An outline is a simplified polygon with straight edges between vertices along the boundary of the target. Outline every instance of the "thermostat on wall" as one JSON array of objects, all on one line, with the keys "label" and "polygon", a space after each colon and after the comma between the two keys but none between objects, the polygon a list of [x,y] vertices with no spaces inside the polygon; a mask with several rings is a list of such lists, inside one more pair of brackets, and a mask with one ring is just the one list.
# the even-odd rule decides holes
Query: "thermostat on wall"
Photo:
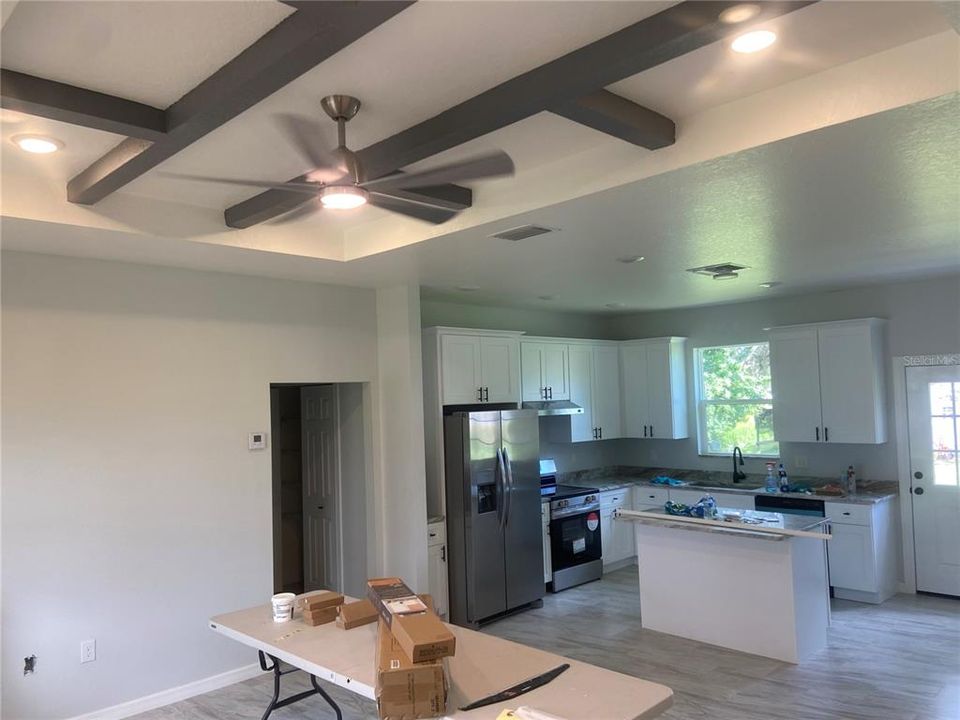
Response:
[{"label": "thermostat on wall", "polygon": [[248,438],[248,448],[251,450],[258,450],[266,448],[267,436],[265,432],[250,432]]}]

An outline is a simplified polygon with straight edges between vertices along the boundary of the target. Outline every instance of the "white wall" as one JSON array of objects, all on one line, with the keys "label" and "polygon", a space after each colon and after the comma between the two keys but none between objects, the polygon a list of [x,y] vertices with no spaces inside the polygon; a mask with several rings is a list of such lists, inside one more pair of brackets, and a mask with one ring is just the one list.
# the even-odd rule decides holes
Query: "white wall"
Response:
[{"label": "white wall", "polygon": [[[255,654],[207,630],[205,620],[214,614],[267,601],[272,587],[270,453],[247,451],[247,432],[269,429],[270,382],[364,382],[376,421],[381,377],[391,377],[378,366],[378,303],[374,291],[211,273],[18,253],[2,254],[2,530],[3,718],[29,720],[69,717],[250,664]],[[393,494],[423,493],[422,450],[419,477],[403,455],[389,453]],[[78,644],[87,637],[97,639],[97,662],[80,665]],[[381,533],[380,541],[401,555],[406,537]],[[23,657],[37,653],[38,673],[22,676]],[[376,446],[394,441],[390,425],[373,431]],[[410,552],[415,566],[426,557],[425,534]],[[404,329],[392,329],[389,343],[402,343]],[[417,423],[411,414],[394,413],[408,425]],[[412,336],[419,343],[419,321]],[[404,440],[417,432],[407,427]]]},{"label": "white wall", "polygon": [[380,427],[383,438],[378,503],[384,536],[382,574],[399,575],[416,591],[425,592],[428,588],[426,543],[427,537],[427,503],[424,446],[423,394],[419,289],[413,285],[379,289],[376,297],[380,338]]},{"label": "white wall", "polygon": [[[618,441],[620,462],[637,465],[720,470],[730,467],[730,460],[698,456],[696,436],[696,412],[692,358],[694,348],[765,340],[764,327],[869,317],[887,319],[884,366],[887,374],[888,416],[888,442],[882,445],[861,445],[781,443],[781,454],[791,474],[833,477],[853,463],[862,479],[897,480],[897,462],[892,391],[892,357],[913,354],[954,353],[960,351],[960,276],[952,275],[898,283],[883,284],[727,305],[617,316],[612,329],[617,339],[678,335],[688,337],[687,358],[690,440]],[[764,472],[763,460],[747,460],[748,472]],[[796,468],[797,457],[806,458],[808,469]]]}]

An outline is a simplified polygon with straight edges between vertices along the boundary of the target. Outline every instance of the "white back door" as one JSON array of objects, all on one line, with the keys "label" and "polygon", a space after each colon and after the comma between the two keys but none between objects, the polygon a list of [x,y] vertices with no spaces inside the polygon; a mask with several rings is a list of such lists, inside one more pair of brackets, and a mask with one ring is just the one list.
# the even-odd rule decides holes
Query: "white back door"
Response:
[{"label": "white back door", "polygon": [[339,469],[338,454],[336,390],[334,386],[315,386],[301,388],[301,452],[303,497],[304,591],[322,589],[340,590],[338,503],[338,477]]},{"label": "white back door", "polygon": [[960,596],[960,475],[958,469],[958,415],[960,411],[960,366],[906,367],[912,490],[917,584],[917,590]]}]

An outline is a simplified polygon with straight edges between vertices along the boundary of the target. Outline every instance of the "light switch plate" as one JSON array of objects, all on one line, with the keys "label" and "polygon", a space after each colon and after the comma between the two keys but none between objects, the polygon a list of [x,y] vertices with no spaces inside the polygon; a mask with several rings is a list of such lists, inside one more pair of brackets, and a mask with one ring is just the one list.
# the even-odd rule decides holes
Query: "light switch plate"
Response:
[{"label": "light switch plate", "polygon": [[266,448],[267,442],[267,436],[265,432],[250,432],[248,438],[248,450],[261,450]]}]

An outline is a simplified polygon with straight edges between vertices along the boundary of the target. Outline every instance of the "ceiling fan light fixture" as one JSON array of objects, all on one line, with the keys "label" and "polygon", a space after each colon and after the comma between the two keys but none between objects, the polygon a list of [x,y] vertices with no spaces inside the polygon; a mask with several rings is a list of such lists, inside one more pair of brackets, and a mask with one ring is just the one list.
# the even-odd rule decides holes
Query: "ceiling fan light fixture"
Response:
[{"label": "ceiling fan light fixture", "polygon": [[357,208],[367,203],[369,195],[366,190],[355,186],[337,186],[336,185],[323,187],[320,192],[320,201],[325,208],[336,210],[344,210]]}]

